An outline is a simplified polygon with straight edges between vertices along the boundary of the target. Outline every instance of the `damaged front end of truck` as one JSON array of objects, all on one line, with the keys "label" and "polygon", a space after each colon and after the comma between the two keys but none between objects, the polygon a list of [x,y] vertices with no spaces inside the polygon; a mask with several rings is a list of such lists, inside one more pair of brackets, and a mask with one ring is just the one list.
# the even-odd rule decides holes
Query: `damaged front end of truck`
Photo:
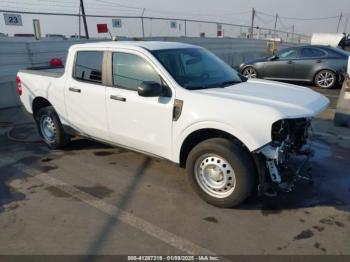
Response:
[{"label": "damaged front end of truck", "polygon": [[312,150],[309,142],[311,125],[311,118],[299,118],[297,119],[286,119],[277,121],[272,125],[271,132],[272,141],[267,145],[254,152],[254,157],[258,167],[259,179],[259,192],[261,195],[276,196],[280,192],[291,192],[296,182],[302,180],[312,183],[312,179],[310,159],[314,156],[314,151]]}]

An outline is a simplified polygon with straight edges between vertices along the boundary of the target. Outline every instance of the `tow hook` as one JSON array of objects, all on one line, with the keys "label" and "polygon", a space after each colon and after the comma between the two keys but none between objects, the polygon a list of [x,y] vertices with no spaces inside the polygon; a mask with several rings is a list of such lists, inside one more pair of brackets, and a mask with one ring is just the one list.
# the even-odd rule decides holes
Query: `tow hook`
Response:
[{"label": "tow hook", "polygon": [[[294,185],[293,183],[283,182],[282,184],[282,179],[280,175],[277,166],[276,168],[275,160],[267,160],[266,163],[272,182],[274,182],[278,187],[278,189],[282,191],[287,193],[292,191]],[[271,192],[265,192],[265,195],[269,196],[277,196],[277,192],[274,190],[273,189],[273,194],[271,195]]]},{"label": "tow hook", "polygon": [[275,164],[275,161],[273,160],[267,160],[266,163],[272,181],[278,184],[280,184],[282,180],[280,175],[279,174],[278,170]]}]

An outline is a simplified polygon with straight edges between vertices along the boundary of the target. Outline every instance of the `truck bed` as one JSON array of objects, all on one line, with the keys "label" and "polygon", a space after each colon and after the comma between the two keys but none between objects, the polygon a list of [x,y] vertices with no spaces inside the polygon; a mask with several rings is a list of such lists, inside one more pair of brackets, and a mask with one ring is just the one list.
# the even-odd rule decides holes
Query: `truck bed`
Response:
[{"label": "truck bed", "polygon": [[31,74],[44,76],[51,77],[60,78],[64,73],[64,67],[55,67],[43,66],[41,67],[32,67],[25,69],[20,70],[19,72],[27,73]]}]

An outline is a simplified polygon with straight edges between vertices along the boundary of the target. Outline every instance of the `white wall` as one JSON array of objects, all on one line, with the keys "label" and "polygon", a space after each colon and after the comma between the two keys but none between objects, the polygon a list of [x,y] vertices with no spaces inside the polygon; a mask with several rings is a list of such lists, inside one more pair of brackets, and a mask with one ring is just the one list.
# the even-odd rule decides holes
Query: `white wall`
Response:
[{"label": "white wall", "polygon": [[[19,105],[19,101],[16,89],[15,78],[18,70],[34,66],[47,66],[52,58],[59,58],[65,61],[68,49],[71,45],[84,42],[76,40],[56,41],[48,41],[18,40],[15,38],[5,38],[0,40],[0,109]],[[213,38],[156,37],[152,38],[147,38],[144,40],[153,40],[172,41],[189,43],[205,47],[220,57],[231,66],[237,67],[246,60],[257,57],[267,55],[267,42],[262,40],[231,38],[222,38],[224,39]],[[279,47],[285,47],[288,45],[284,44]],[[125,37],[121,40],[127,40]]]}]

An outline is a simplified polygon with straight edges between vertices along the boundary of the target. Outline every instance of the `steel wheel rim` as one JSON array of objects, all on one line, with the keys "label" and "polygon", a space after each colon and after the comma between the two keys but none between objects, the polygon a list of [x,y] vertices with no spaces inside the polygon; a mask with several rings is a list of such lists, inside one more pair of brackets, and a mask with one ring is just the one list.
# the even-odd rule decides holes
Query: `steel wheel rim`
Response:
[{"label": "steel wheel rim", "polygon": [[40,126],[41,132],[45,140],[49,142],[53,142],[55,140],[56,134],[56,129],[55,124],[53,120],[50,116],[43,116],[40,121]]},{"label": "steel wheel rim", "polygon": [[330,87],[334,84],[335,80],[334,74],[328,71],[323,71],[318,74],[316,78],[316,81],[319,86],[323,88],[328,88]]},{"label": "steel wheel rim", "polygon": [[197,159],[194,169],[195,173],[195,177],[198,184],[205,193],[216,198],[225,198],[232,194],[235,189],[236,183],[236,179],[234,171],[231,165],[223,158],[217,155],[213,154],[206,154]]},{"label": "steel wheel rim", "polygon": [[243,75],[248,78],[256,78],[257,76],[256,70],[252,68],[248,67],[250,68],[246,68],[243,72]]}]

